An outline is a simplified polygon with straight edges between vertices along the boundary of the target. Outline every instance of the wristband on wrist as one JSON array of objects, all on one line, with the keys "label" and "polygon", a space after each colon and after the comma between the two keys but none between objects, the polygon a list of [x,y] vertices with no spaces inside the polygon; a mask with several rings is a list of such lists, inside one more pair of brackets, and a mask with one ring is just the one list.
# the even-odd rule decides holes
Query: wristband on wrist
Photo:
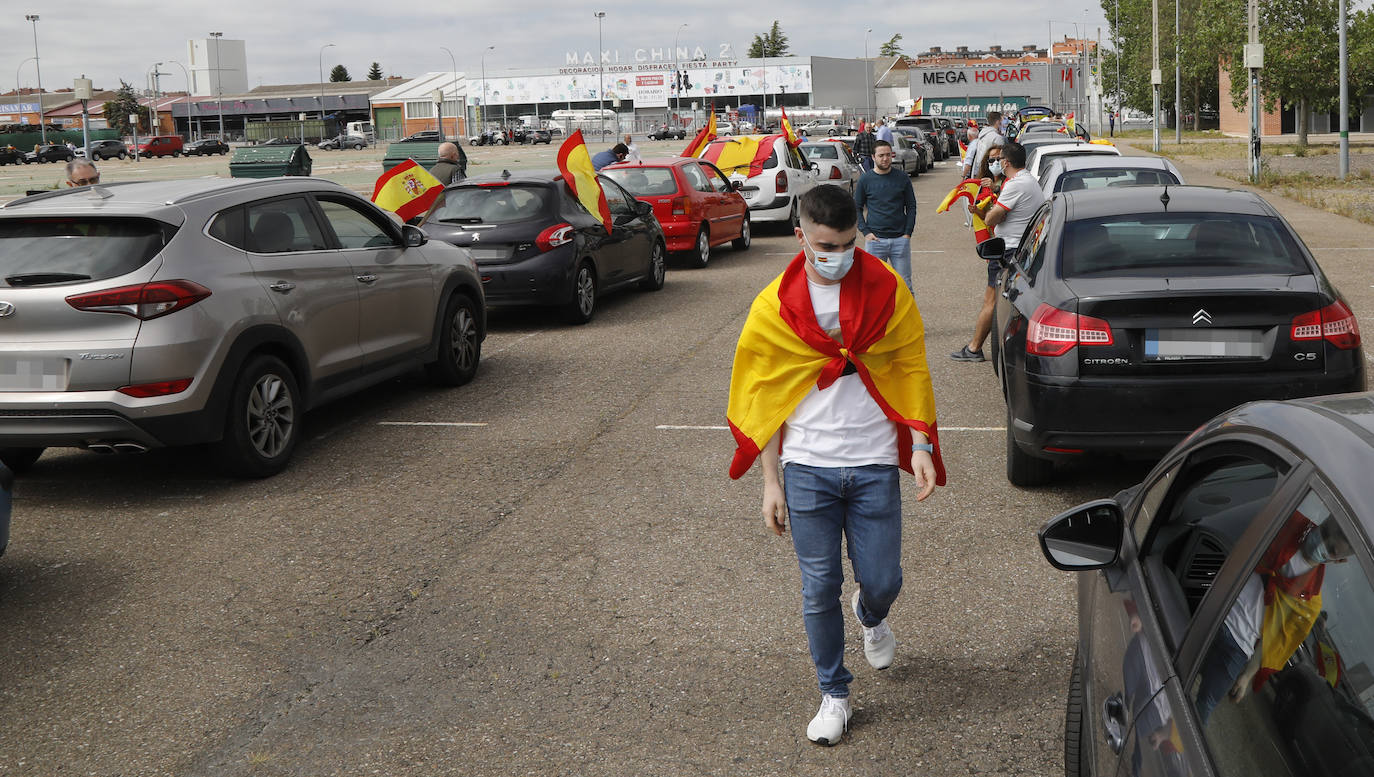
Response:
[{"label": "wristband on wrist", "polygon": [[929,443],[916,443],[912,445],[912,451],[922,451],[933,454],[933,444]]}]

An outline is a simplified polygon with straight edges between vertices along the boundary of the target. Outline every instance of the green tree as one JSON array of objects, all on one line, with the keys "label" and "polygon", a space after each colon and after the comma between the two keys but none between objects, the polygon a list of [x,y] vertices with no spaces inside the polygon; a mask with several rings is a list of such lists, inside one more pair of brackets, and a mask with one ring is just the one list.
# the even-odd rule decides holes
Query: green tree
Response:
[{"label": "green tree", "polygon": [[105,102],[103,107],[104,115],[109,126],[117,131],[122,135],[132,135],[136,127],[127,120],[129,115],[134,114],[138,116],[137,125],[140,128],[146,127],[148,122],[147,111],[139,102],[133,87],[121,79],[119,88],[113,98]]},{"label": "green tree", "polygon": [[383,74],[379,62],[373,62],[370,68],[367,76],[368,80],[377,81],[383,79]]},{"label": "green tree", "polygon": [[[1260,7],[1260,42],[1265,46],[1265,62],[1260,77],[1261,100],[1265,111],[1278,106],[1296,107],[1299,146],[1307,146],[1308,114],[1312,111],[1335,111],[1339,101],[1338,59],[1338,0],[1265,0]],[[1238,46],[1228,59],[1233,103],[1239,108],[1248,101],[1248,74]]]},{"label": "green tree", "polygon": [[765,33],[755,35],[751,43],[748,54],[749,58],[779,57],[788,56],[790,53],[788,36],[782,32],[779,21],[774,20],[769,31]]},{"label": "green tree", "polygon": [[340,64],[335,66],[330,70],[329,79],[330,82],[347,82],[352,80],[346,67]]},{"label": "green tree", "polygon": [[902,56],[903,52],[900,43],[903,36],[900,32],[893,35],[890,39],[881,45],[880,50],[880,55],[886,57],[891,57]]}]

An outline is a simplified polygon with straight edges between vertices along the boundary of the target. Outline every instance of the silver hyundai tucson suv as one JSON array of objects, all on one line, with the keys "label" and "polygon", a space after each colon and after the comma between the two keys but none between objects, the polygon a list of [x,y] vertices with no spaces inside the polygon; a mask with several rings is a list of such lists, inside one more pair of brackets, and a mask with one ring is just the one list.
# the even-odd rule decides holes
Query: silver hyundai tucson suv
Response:
[{"label": "silver hyundai tucson suv", "polygon": [[424,365],[435,382],[453,387],[470,381],[477,369],[486,328],[484,295],[469,251],[424,236],[343,187],[321,179],[293,177],[256,180],[205,179],[100,185],[31,196],[0,207],[0,436],[0,459],[17,471],[31,466],[46,446],[80,447],[99,452],[139,452],[155,447],[214,443],[225,465],[237,475],[264,478],[284,469],[301,434],[302,413],[316,406]]}]

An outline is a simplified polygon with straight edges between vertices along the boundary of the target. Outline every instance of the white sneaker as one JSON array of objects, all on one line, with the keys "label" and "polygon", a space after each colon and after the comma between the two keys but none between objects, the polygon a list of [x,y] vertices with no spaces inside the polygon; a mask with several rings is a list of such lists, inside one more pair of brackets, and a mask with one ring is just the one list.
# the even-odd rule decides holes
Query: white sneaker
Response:
[{"label": "white sneaker", "polygon": [[[872,667],[879,670],[886,669],[892,665],[895,653],[896,641],[892,632],[885,619],[875,627],[870,628],[863,625],[860,618],[860,624],[863,628],[864,642],[864,651],[867,660]],[[857,620],[859,617],[860,591],[856,590],[852,599],[852,608]]]},{"label": "white sneaker", "polygon": [[840,698],[824,694],[819,710],[807,726],[807,736],[809,740],[820,745],[833,746],[839,742],[847,728],[847,724],[852,716],[851,706],[848,697]]}]

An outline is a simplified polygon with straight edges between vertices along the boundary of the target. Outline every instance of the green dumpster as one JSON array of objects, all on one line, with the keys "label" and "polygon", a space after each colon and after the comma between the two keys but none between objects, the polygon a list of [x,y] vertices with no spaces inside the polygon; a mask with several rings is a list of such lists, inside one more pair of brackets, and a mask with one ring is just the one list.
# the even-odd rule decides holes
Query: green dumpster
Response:
[{"label": "green dumpster", "polygon": [[231,178],[264,178],[282,176],[310,176],[312,168],[312,161],[304,145],[274,145],[272,146],[244,146],[236,149],[229,165]]},{"label": "green dumpster", "polygon": [[419,166],[428,170],[438,163],[438,148],[442,141],[401,141],[392,143],[388,147],[382,163],[384,173],[407,159],[413,159]]}]

